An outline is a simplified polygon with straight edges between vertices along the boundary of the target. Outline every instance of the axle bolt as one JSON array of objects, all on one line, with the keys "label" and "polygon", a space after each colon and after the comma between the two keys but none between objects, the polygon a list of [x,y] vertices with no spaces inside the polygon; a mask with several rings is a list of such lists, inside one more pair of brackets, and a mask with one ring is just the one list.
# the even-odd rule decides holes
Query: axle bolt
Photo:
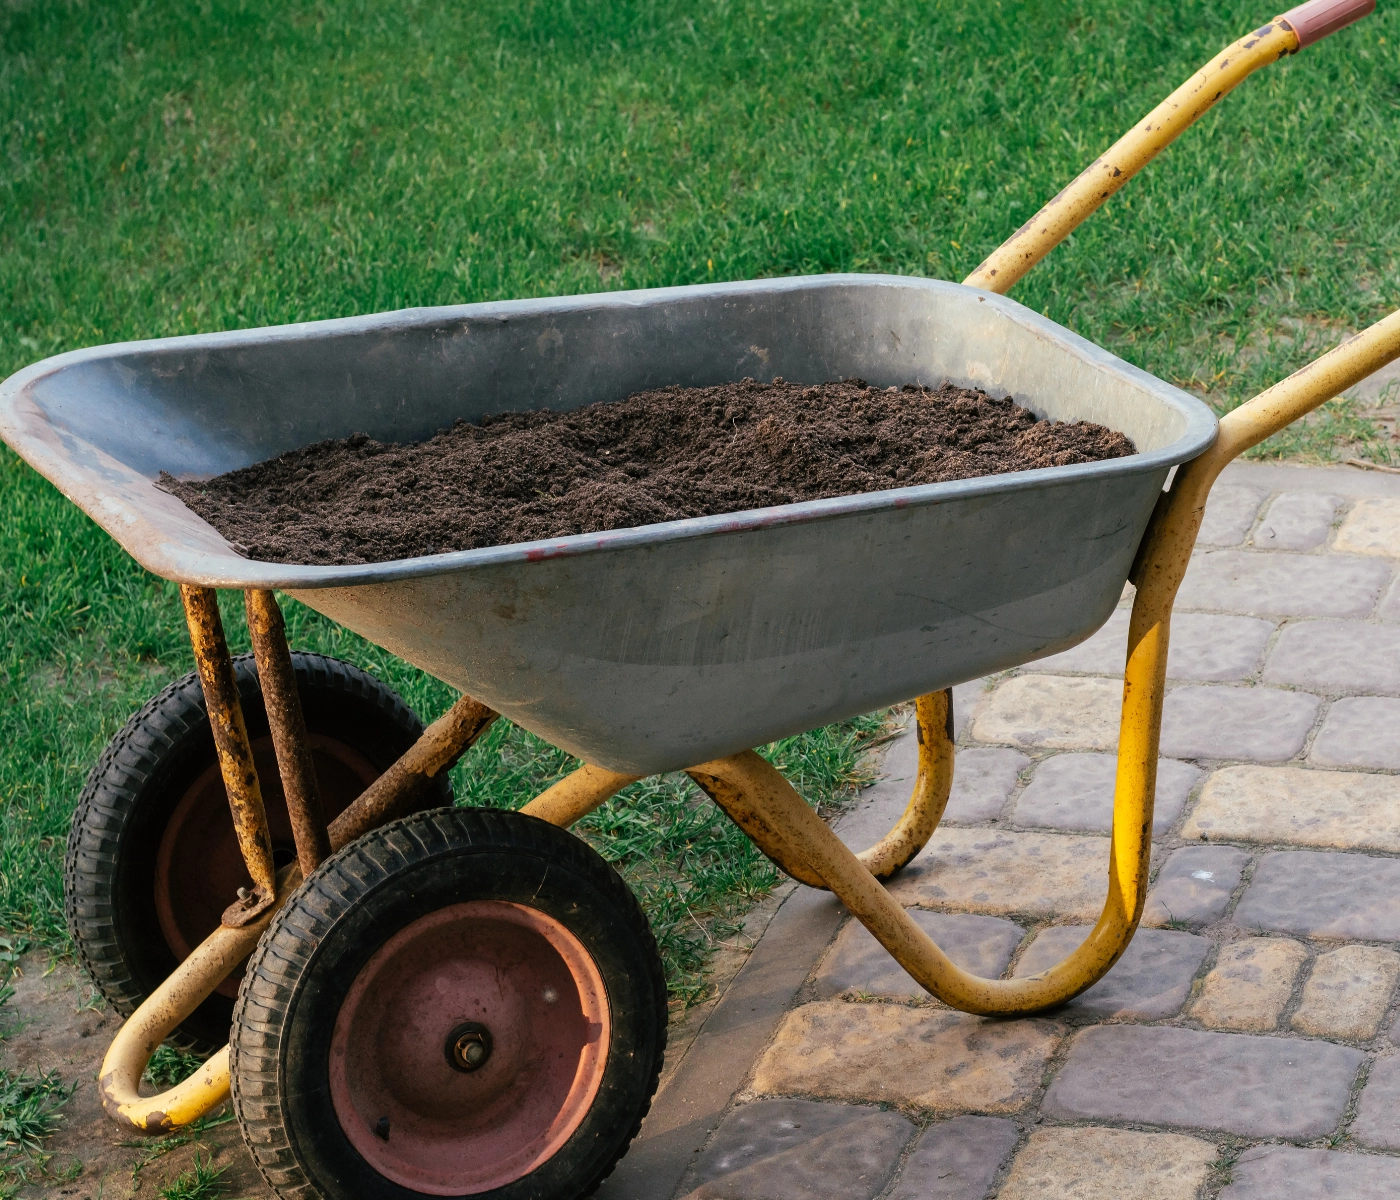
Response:
[{"label": "axle bolt", "polygon": [[477,1071],[487,1062],[492,1052],[493,1044],[489,1028],[477,1022],[466,1022],[455,1027],[448,1036],[444,1047],[447,1060],[453,1069],[466,1073]]}]

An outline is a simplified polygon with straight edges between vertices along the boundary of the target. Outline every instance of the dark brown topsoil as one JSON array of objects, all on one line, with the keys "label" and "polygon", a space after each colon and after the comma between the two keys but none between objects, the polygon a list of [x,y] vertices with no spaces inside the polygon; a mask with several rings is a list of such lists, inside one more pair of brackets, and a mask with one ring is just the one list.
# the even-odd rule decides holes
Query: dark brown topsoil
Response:
[{"label": "dark brown topsoil", "polygon": [[778,379],[767,385],[750,380],[705,388],[669,387],[561,413],[542,411],[500,414],[473,425],[462,421],[417,445],[382,444],[364,434],[321,442],[203,482],[161,477],[160,484],[219,530],[243,554],[267,561],[313,564],[365,563],[577,534],[961,478],[1110,459],[1136,453],[1131,440],[1098,424],[1044,422],[1010,400],[951,386],[875,389],[856,379],[807,387]]}]

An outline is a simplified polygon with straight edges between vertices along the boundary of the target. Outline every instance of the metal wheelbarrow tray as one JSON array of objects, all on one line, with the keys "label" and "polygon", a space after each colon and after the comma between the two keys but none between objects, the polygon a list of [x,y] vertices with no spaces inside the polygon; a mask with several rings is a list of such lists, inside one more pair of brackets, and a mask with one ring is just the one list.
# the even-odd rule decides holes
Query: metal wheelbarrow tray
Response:
[{"label": "metal wheelbarrow tray", "polygon": [[[1248,75],[1366,14],[1374,0],[1312,0],[1230,45],[1093,164],[960,284],[880,276],[832,276],[446,308],[83,350],[38,363],[0,385],[0,434],[156,574],[179,581],[199,676],[171,685],[126,727],[171,709],[148,749],[178,725],[199,730],[203,776],[148,825],[165,845],[178,827],[202,835],[182,896],[166,896],[161,923],[205,906],[177,937],[156,921],[150,898],[173,879],[139,833],[126,775],[95,791],[125,760],[124,730],[94,772],[70,834],[66,905],[78,952],[124,1021],[98,1081],[106,1112],[137,1131],[172,1130],[233,1099],[248,1149],[278,1195],[349,1200],[406,1195],[488,1195],[495,1200],[572,1200],[591,1193],[628,1147],[657,1086],[667,1022],[665,982],[645,917],[617,873],[564,829],[645,774],[681,768],[795,880],[830,889],[929,994],[964,1012],[1021,1016],[1061,1004],[1103,977],[1131,941],[1145,903],[1171,613],[1212,485],[1228,461],[1400,355],[1399,311],[1224,416],[1001,295],[1168,143]],[[454,420],[510,410],[573,407],[667,384],[705,385],[751,376],[979,386],[1057,420],[1090,419],[1130,436],[1139,452],[1122,459],[872,493],[554,540],[345,568],[251,562],[153,481],[157,474],[210,475],[360,429],[383,441],[420,440]],[[1104,909],[1081,945],[1051,969],[1010,979],[982,979],[956,966],[881,885],[920,852],[943,816],[954,772],[950,685],[1066,648],[1101,626],[1128,580],[1133,584]],[[879,843],[854,855],[753,745],[914,696],[920,765],[904,816]],[[446,771],[501,712],[585,761],[515,813],[444,808]],[[345,664],[289,652],[274,589],[278,587],[466,693],[426,731],[387,688]],[[211,1056],[195,1075],[158,1096],[140,1095],[141,1073],[163,1038],[192,1037],[203,1012]],[[231,658],[213,588],[244,589],[254,663]],[[402,748],[372,764],[361,754],[387,725]],[[355,692],[359,735],[315,715],[327,702],[341,723]],[[123,924],[142,932],[146,975],[121,941]],[[281,863],[274,857],[274,814],[286,829]],[[123,885],[111,864],[133,861]]]},{"label": "metal wheelbarrow tray", "polygon": [[[841,275],[434,309],[82,350],[38,364],[7,382],[0,396],[6,438],[152,572],[177,581],[226,588],[279,588],[589,762],[636,775],[683,768],[1052,653],[1091,635],[1112,611],[1169,468],[1198,455],[1215,437],[1216,419],[1206,406],[1009,299],[950,283],[894,277]],[[456,419],[531,408],[569,409],[668,384],[708,385],[752,375],[812,382],[857,376],[877,386],[944,381],[1012,396],[1043,418],[1097,421],[1134,439],[1133,457],[933,484],[536,542],[352,567],[296,566],[249,561],[179,501],[152,486],[157,474],[218,474],[318,440],[363,431],[382,441],[420,441]]]}]

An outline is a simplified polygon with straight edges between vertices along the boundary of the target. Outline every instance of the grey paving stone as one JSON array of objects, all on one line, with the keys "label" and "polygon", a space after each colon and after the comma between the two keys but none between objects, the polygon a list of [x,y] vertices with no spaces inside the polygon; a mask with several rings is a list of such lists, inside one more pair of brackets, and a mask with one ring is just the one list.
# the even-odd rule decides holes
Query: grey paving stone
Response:
[{"label": "grey paving stone", "polygon": [[970,727],[976,708],[986,693],[986,680],[978,679],[957,685],[953,688],[954,698],[954,717],[955,735],[960,736]]},{"label": "grey paving stone", "polygon": [[1400,576],[1397,576],[1395,583],[1389,589],[1377,610],[1377,616],[1384,621],[1400,622]]},{"label": "grey paving stone", "polygon": [[1224,915],[1248,857],[1247,853],[1234,847],[1222,846],[1188,846],[1175,850],[1166,860],[1148,897],[1143,920],[1145,924],[1160,925],[1175,921],[1197,924],[1208,924],[1218,920]]},{"label": "grey paving stone", "polygon": [[1225,682],[1243,679],[1253,674],[1265,647],[1275,628],[1274,622],[1255,617],[1198,613],[1179,613],[1172,619],[1168,664],[1168,678],[1208,682]]},{"label": "grey paving stone", "polygon": [[1324,765],[1400,769],[1400,699],[1381,697],[1347,697],[1335,701],[1328,711],[1308,756],[1311,762]]},{"label": "grey paving stone", "polygon": [[933,1125],[922,1135],[901,1171],[898,1183],[887,1200],[984,1200],[1001,1168],[1015,1148],[1018,1138],[1018,1127],[1010,1120],[977,1116],[962,1116]]},{"label": "grey paving stone", "polygon": [[1232,1181],[1219,1195],[1219,1200],[1386,1200],[1400,1199],[1400,1159],[1376,1155],[1368,1155],[1277,1145],[1265,1145],[1247,1149],[1233,1166]]},{"label": "grey paving stone", "polygon": [[1172,689],[1165,698],[1160,749],[1164,755],[1185,759],[1205,758],[1272,762],[1289,760],[1302,749],[1307,734],[1314,724],[1321,700],[1312,694],[1261,687],[1221,686],[1186,686]]},{"label": "grey paving stone", "polygon": [[[817,996],[826,998],[850,991],[885,997],[926,997],[926,993],[858,921],[849,919],[834,943],[813,982]],[[984,977],[999,978],[1024,934],[1021,928],[1010,921],[992,916],[910,910],[913,919],[959,967]]]},{"label": "grey paving stone", "polygon": [[884,1189],[916,1127],[894,1112],[797,1100],[773,1100],[754,1103],[735,1110],[722,1122],[687,1182],[701,1184],[688,1194],[692,1200],[868,1200]]},{"label": "grey paving stone", "polygon": [[944,818],[944,823],[963,824],[997,819],[1020,773],[1030,765],[1031,758],[1017,751],[1005,748],[969,748],[956,751],[953,785]]},{"label": "grey paving stone", "polygon": [[1370,1071],[1367,1082],[1361,1094],[1357,1116],[1351,1127],[1351,1135],[1360,1145],[1387,1150],[1400,1150],[1400,1054],[1375,1061]]},{"label": "grey paving stone", "polygon": [[1400,941],[1400,860],[1350,853],[1299,850],[1268,853],[1262,857],[1234,915],[1235,923],[1244,928],[1286,932],[1303,936],[1380,941]]},{"label": "grey paving stone", "polygon": [[[1021,824],[1071,830],[1110,831],[1117,762],[1115,754],[1069,753],[1048,758],[1037,766],[1029,784],[1017,799],[1013,819]],[[1159,759],[1153,830],[1159,837],[1176,821],[1189,794],[1204,773],[1198,767],[1171,759]]]},{"label": "grey paving stone", "polygon": [[1306,621],[1285,626],[1269,654],[1263,676],[1266,681],[1308,687],[1332,693],[1353,692],[1400,693],[1400,628],[1360,622],[1326,621]]},{"label": "grey paving stone", "polygon": [[[1273,622],[1254,617],[1201,613],[1179,613],[1173,617],[1168,665],[1168,678],[1206,682],[1226,682],[1244,679],[1252,675],[1275,626]],[[1034,663],[1037,671],[1111,675],[1122,677],[1130,610],[1118,608],[1103,627],[1082,644]]]},{"label": "grey paving stone", "polygon": [[1308,550],[1323,544],[1327,538],[1337,512],[1345,502],[1344,496],[1301,492],[1280,495],[1271,502],[1251,539],[1251,544],[1263,549],[1292,550]]},{"label": "grey paving stone", "polygon": [[[1063,1007],[1065,1016],[1076,1015],[1146,1021],[1164,1019],[1178,1013],[1187,999],[1194,977],[1211,946],[1209,939],[1185,932],[1140,928],[1116,965],[1097,983]],[[1019,960],[1013,975],[1024,976],[1050,968],[1079,946],[1092,926],[1052,926],[1041,931]]]},{"label": "grey paving stone", "polygon": [[1195,554],[1176,601],[1179,609],[1202,609],[1267,616],[1361,617],[1369,614],[1390,577],[1390,565],[1382,559],[1331,555],[1307,555],[1221,550]]},{"label": "grey paving stone", "polygon": [[1222,484],[1212,488],[1197,541],[1204,545],[1234,546],[1241,542],[1253,524],[1265,496],[1264,492],[1254,488]]},{"label": "grey paving stone", "polygon": [[1257,1137],[1311,1139],[1333,1131],[1344,1110],[1356,1072],[1365,1055],[1359,1050],[1320,1041],[1205,1032],[1166,1026],[1105,1025],[1091,1027],[1077,1034],[1065,1063],[1047,1093],[1042,1109],[1051,1118],[1116,1120],[1174,1127],[1201,1127]]}]

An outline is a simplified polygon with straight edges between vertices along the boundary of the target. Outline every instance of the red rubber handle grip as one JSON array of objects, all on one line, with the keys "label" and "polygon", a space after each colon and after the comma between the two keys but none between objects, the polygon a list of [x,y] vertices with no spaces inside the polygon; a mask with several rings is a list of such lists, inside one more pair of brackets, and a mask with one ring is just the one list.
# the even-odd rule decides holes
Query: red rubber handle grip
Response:
[{"label": "red rubber handle grip", "polygon": [[1376,0],[1310,0],[1283,14],[1282,19],[1297,33],[1300,50],[1357,21],[1373,12],[1376,7]]}]

